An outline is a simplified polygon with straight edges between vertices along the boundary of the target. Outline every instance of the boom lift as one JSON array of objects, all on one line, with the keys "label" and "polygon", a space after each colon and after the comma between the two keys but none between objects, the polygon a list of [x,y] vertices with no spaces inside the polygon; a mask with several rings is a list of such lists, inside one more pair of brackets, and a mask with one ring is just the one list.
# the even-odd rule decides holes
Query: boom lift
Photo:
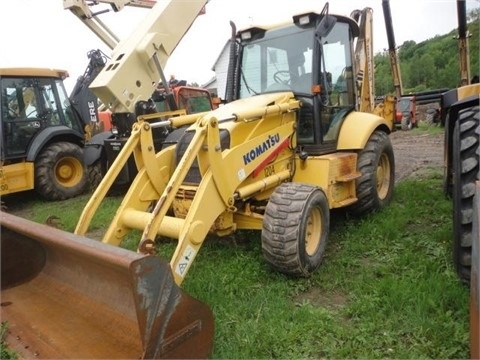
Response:
[{"label": "boom lift", "polygon": [[[128,6],[151,9],[157,2],[154,0],[100,0],[89,3],[84,0],[63,0],[64,8],[69,10],[76,16],[112,50],[117,46],[120,40],[116,34],[100,19],[99,15],[111,11],[119,11],[126,6]],[[110,5],[110,9],[106,9],[104,8],[96,12],[92,11],[92,7],[97,5],[100,3],[106,3]]]},{"label": "boom lift", "polygon": [[[103,129],[112,131],[99,131],[94,128],[92,131],[93,135],[86,144],[84,152],[84,160],[90,171],[91,182],[96,186],[98,183],[97,179],[105,175],[107,169],[113,162],[130,135],[132,125],[138,115],[149,113],[163,112],[161,118],[178,115],[184,113],[191,114],[211,110],[215,107],[209,90],[188,86],[181,82],[174,87],[169,87],[164,74],[160,72],[158,77],[152,82],[156,84],[160,81],[162,85],[161,90],[157,86],[147,87],[147,91],[151,91],[151,100],[144,92],[142,95],[143,101],[135,103],[135,108],[130,108],[131,113],[125,113],[120,116],[117,112],[110,109],[104,111],[99,114],[102,119],[98,124],[103,125]],[[88,2],[84,0],[64,0],[64,8],[70,11],[76,16],[112,50],[116,49],[120,43],[119,37],[100,19],[100,15],[110,11],[118,12],[128,6],[151,9],[157,2],[153,0],[135,0],[131,1],[119,0],[105,0],[97,2]],[[118,189],[123,189],[125,185],[129,185],[133,179],[137,170],[132,157],[123,168],[116,180],[115,184]],[[92,93],[89,86],[105,65],[106,61],[95,71],[83,77],[89,81],[78,82],[78,92],[84,94],[83,97],[93,97],[88,103],[97,105],[97,98]],[[154,132],[155,148],[159,150],[169,129]],[[110,4],[109,8],[104,8],[93,11],[101,3]],[[99,50],[89,52],[94,55],[98,54]],[[132,65],[140,67],[141,61]],[[203,7],[198,14],[205,12]],[[176,36],[183,36],[180,31]],[[136,39],[141,38],[137,35],[133,35]],[[89,109],[83,105],[82,109]]]},{"label": "boom lift", "polygon": [[[212,348],[213,321],[210,309],[179,290],[208,233],[224,236],[243,229],[260,231],[264,260],[274,269],[292,276],[310,276],[320,265],[327,245],[331,209],[343,208],[357,216],[381,209],[391,201],[394,185],[394,157],[389,135],[393,124],[373,113],[358,111],[373,81],[364,81],[359,74],[372,65],[355,63],[354,42],[361,32],[357,21],[350,17],[330,15],[328,2],[321,11],[295,15],[291,21],[277,27],[257,26],[234,33],[228,89],[232,101],[212,111],[174,117],[157,122],[159,114],[145,114],[134,121],[130,118],[136,104],[151,97],[152,83],[160,77],[166,60],[206,1],[171,1],[156,4],[135,34],[116,48],[111,60],[91,85],[92,89],[120,120],[132,121],[133,125],[130,137],[86,206],[74,234],[51,230],[7,214],[1,216],[2,236],[2,288],[2,302],[11,303],[0,310],[12,327],[8,341],[22,352],[36,351],[42,356],[86,358],[127,357],[206,357]],[[99,205],[132,152],[136,162],[138,173],[115,215],[100,244],[84,236]],[[175,239],[179,242],[169,265],[154,254],[158,234]],[[117,247],[131,230],[139,230],[138,255]],[[155,152],[153,130],[171,127],[162,150]],[[54,309],[43,322],[33,301],[41,300],[43,309]],[[30,273],[18,254],[27,252],[29,263],[37,265]],[[64,303],[62,299],[77,298],[82,300]],[[98,311],[108,311],[108,321]],[[71,321],[64,323],[66,311]]]}]

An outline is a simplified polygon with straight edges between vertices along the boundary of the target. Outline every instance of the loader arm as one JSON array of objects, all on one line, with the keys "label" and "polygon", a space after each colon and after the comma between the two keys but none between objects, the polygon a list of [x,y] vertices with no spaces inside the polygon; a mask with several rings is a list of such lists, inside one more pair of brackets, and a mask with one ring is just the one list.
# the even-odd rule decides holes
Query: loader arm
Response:
[{"label": "loader arm", "polygon": [[[277,173],[244,186],[244,181],[257,171],[262,169],[283,151],[289,151],[295,127],[295,112],[299,107],[299,102],[292,100],[283,104],[247,109],[242,112],[228,114],[221,108],[210,113],[198,114],[195,123],[186,131],[195,133],[180,160],[175,164],[176,146],[167,147],[156,154],[154,161],[146,159],[153,155],[145,153],[152,142],[150,127],[141,121],[137,123],[131,137],[131,143],[123,148],[118,158],[127,159],[132,152],[138,151],[135,158],[139,171],[103,238],[103,242],[118,246],[131,229],[143,231],[137,251],[147,253],[152,250],[155,238],[159,235],[177,239],[178,243],[170,262],[175,281],[179,286],[185,277],[204,240],[214,224],[222,216],[231,220],[236,210],[235,202],[250,197],[256,192],[263,191],[276,186],[292,177],[293,168]],[[244,124],[255,128],[272,119],[286,119],[273,129],[275,140],[269,141],[269,133],[254,134],[240,144],[222,151],[220,133],[221,126]],[[96,210],[107,192],[119,164],[113,165],[85,208],[75,232],[82,235],[86,232]],[[178,194],[184,192],[191,193],[193,198],[184,218],[172,216],[169,211]],[[185,179],[196,159],[201,173],[201,180],[198,185],[185,185]],[[192,121],[195,117],[190,115],[170,119],[172,126],[177,127]],[[268,149],[246,161],[246,155],[254,149],[265,147],[268,140]],[[235,224],[231,223],[231,231],[235,230]],[[256,221],[261,224],[261,217]]]},{"label": "loader arm", "polygon": [[[232,214],[236,210],[234,206],[235,198],[239,196],[236,192],[245,177],[254,171],[268,156],[264,155],[245,167],[245,175],[232,176],[232,169],[240,168],[234,163],[255,144],[259,144],[264,141],[264,136],[259,136],[230,151],[221,152],[220,138],[217,118],[203,118],[204,123],[197,127],[196,134],[166,188],[167,189],[159,200],[150,220],[145,229],[142,236],[142,242],[146,239],[154,239],[160,228],[160,224],[164,221],[166,213],[182,183],[194,159],[198,156],[199,167],[208,169],[203,176],[178,234],[178,244],[170,262],[176,284],[181,284],[186,275],[188,270],[216,219],[224,212]],[[280,139],[285,139],[271,150],[272,155],[283,149],[283,144],[288,142],[290,137],[293,132],[292,123],[288,123],[277,129]],[[285,178],[276,177],[277,181],[268,186],[275,186],[292,176],[289,172]],[[158,214],[155,212],[159,208]]]}]

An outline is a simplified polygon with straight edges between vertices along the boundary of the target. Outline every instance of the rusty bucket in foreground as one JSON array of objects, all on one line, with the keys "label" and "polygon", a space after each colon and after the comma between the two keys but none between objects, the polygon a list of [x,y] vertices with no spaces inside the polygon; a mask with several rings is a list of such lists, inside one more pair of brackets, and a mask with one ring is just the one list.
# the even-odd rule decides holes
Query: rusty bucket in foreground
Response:
[{"label": "rusty bucket in foreground", "polygon": [[32,359],[37,358],[127,359],[152,358],[205,358],[210,354],[213,342],[213,316],[209,307],[186,294],[174,283],[169,264],[157,257],[142,255],[0,212],[1,234],[1,320],[7,322],[9,331],[6,340],[10,349],[17,352],[21,357]]}]

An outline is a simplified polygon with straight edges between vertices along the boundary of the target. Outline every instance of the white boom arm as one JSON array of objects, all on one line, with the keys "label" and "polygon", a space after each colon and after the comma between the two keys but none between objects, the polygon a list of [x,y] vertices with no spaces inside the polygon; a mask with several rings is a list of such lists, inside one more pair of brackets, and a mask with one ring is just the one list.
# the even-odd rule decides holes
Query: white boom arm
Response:
[{"label": "white boom arm", "polygon": [[163,69],[168,59],[196,18],[203,10],[208,0],[163,0],[157,2],[148,13],[145,18],[131,36],[116,46],[109,61],[90,86],[93,93],[115,113],[133,113],[136,102],[149,99],[160,78],[164,79]]},{"label": "white boom arm", "polygon": [[127,6],[146,8],[151,8],[156,4],[156,0],[98,0],[94,2],[88,3],[84,0],[63,0],[64,5],[64,9],[70,10],[75,15],[112,50],[116,47],[120,40],[108,27],[105,23],[102,22],[98,16],[99,15],[109,11],[108,9],[104,9],[97,12],[92,12],[90,8],[100,3],[107,3],[111,5],[111,10],[116,12]]}]

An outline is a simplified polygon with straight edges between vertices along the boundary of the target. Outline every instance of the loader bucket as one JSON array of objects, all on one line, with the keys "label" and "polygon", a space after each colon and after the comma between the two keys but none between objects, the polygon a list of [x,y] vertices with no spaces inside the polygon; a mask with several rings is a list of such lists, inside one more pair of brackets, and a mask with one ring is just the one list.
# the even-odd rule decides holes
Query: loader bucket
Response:
[{"label": "loader bucket", "polygon": [[205,358],[210,354],[213,343],[213,314],[208,306],[184,293],[175,283],[168,262],[154,256],[143,255],[96,241],[5,213],[0,212],[1,237],[1,322],[7,322],[8,331],[6,341],[10,349],[17,352],[20,357],[32,359],[49,358],[103,359],[178,358]]}]

